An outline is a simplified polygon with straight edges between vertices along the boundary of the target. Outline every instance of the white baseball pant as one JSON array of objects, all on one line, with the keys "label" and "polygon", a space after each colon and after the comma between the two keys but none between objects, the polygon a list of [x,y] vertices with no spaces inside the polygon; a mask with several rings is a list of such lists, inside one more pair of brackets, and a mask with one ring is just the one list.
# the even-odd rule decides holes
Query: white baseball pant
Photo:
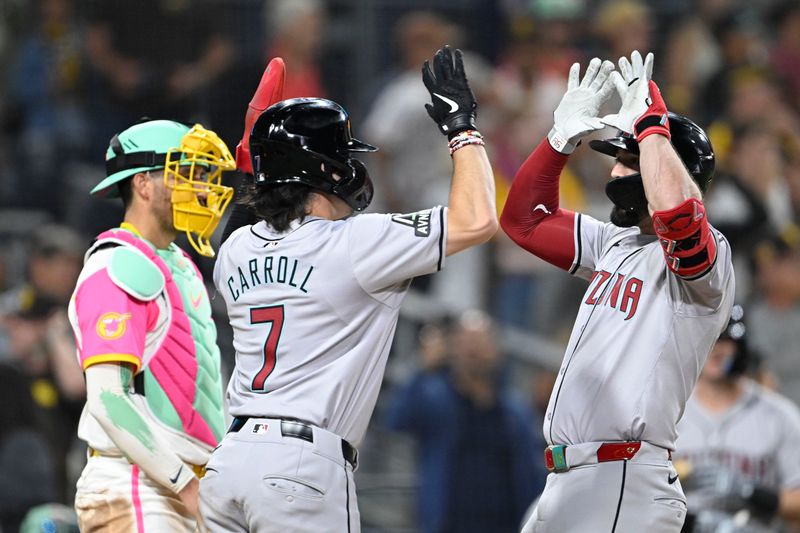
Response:
[{"label": "white baseball pant", "polygon": [[353,478],[353,466],[343,458],[341,438],[332,433],[313,426],[313,442],[281,434],[281,420],[262,418],[250,418],[238,431],[228,433],[212,455],[200,487],[201,513],[205,525],[211,533],[251,532],[256,533],[360,533],[360,521]]},{"label": "white baseball pant", "polygon": [[152,480],[135,465],[129,463],[125,457],[94,456],[89,458],[77,485],[75,505],[80,531],[84,533],[159,533],[192,532],[196,531],[196,522],[189,515],[177,495]]},{"label": "white baseball pant", "polygon": [[[522,529],[522,533],[679,533],[686,516],[686,500],[675,470],[665,450],[643,442],[641,448],[632,459],[580,465],[572,467],[566,472],[548,474],[545,488],[534,511]],[[565,453],[570,456],[570,446]]]}]

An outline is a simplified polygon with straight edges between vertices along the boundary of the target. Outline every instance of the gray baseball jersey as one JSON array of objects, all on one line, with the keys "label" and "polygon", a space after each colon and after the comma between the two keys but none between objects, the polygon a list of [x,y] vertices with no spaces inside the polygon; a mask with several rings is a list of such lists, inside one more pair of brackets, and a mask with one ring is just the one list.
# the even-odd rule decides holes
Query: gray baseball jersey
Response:
[{"label": "gray baseball jersey", "polygon": [[679,435],[674,460],[688,461],[692,468],[709,465],[727,468],[735,472],[748,481],[774,489],[789,488],[800,488],[800,410],[789,400],[764,388],[748,379],[743,394],[733,406],[722,414],[708,412],[693,395],[687,403],[686,411],[678,426]]},{"label": "gray baseball jersey", "polygon": [[336,221],[310,217],[284,234],[275,234],[264,222],[238,229],[221,246],[213,277],[219,293],[224,297],[233,329],[236,364],[227,392],[232,415],[299,419],[339,435],[357,447],[362,440],[378,394],[401,303],[413,277],[441,270],[445,258],[447,208],[439,207],[408,215],[364,214]]},{"label": "gray baseball jersey", "polygon": [[734,297],[734,276],[729,245],[723,236],[712,228],[712,233],[717,240],[717,257],[710,270],[694,279],[681,278],[670,271],[656,235],[643,235],[638,228],[621,228],[578,213],[574,227],[575,255],[569,272],[589,281],[548,406],[544,423],[544,436],[551,445],[601,441],[643,440],[668,449],[674,449],[677,423],[710,349],[728,320]]}]

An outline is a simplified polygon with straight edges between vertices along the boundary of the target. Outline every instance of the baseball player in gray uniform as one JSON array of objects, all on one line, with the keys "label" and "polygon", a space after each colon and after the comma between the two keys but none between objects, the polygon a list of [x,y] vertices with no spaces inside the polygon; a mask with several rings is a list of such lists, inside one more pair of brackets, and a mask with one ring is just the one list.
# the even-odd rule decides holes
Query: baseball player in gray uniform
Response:
[{"label": "baseball player in gray uniform", "polygon": [[684,528],[686,532],[720,531],[724,523],[752,528],[763,524],[763,531],[783,531],[783,520],[800,520],[800,410],[790,400],[764,388],[745,375],[751,358],[743,309],[737,304],[733,309],[729,324],[713,348],[679,424],[674,462],[681,475],[687,495],[690,516]]},{"label": "baseball player in gray uniform", "polygon": [[[501,218],[501,226],[520,247],[589,282],[544,418],[545,460],[550,471],[542,497],[522,531],[555,533],[648,532],[679,532],[686,513],[685,498],[670,459],[677,435],[676,426],[704,361],[727,320],[733,299],[734,281],[729,245],[708,223],[701,197],[712,176],[714,155],[705,133],[690,120],[668,112],[655,83],[650,80],[653,57],[633,53],[631,59],[620,58],[618,73],[611,62],[592,59],[581,81],[577,63],[570,70],[567,90],[554,115],[554,128],[518,171]],[[606,191],[613,203],[611,224],[559,208],[559,175],[580,138],[606,124],[620,129],[619,137],[590,143],[591,147],[616,159]],[[616,87],[623,101],[619,113],[598,118],[598,110]]]},{"label": "baseball player in gray uniform", "polygon": [[448,205],[410,214],[353,214],[370,204],[373,188],[365,166],[351,154],[376,148],[352,137],[348,114],[336,103],[319,98],[286,100],[269,107],[255,122],[249,142],[255,182],[246,200],[262,221],[239,228],[221,246],[214,273],[215,283],[226,304],[233,329],[236,362],[227,392],[234,423],[209,462],[201,487],[201,511],[207,527],[214,532],[359,532],[360,526],[353,477],[358,452],[376,401],[399,312],[411,278],[441,270],[447,256],[489,240],[498,228],[492,171],[474,123],[476,104],[466,79],[460,52],[444,47],[423,70],[423,81],[433,97],[427,111],[447,136],[454,164],[453,183]]}]

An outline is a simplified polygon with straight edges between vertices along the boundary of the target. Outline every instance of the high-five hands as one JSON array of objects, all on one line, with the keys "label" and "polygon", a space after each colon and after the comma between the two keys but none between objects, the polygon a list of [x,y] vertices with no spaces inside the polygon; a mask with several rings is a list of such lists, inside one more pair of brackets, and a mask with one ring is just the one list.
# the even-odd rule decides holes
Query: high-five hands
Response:
[{"label": "high-five hands", "polygon": [[554,113],[554,125],[547,137],[554,150],[566,154],[571,153],[575,148],[582,137],[598,129],[602,129],[604,125],[598,115],[600,107],[608,100],[614,87],[610,77],[614,69],[614,64],[609,61],[602,61],[597,57],[590,61],[582,80],[579,80],[580,64],[575,62],[570,69],[569,73],[567,90]]},{"label": "high-five hands", "polygon": [[466,78],[462,54],[458,48],[453,53],[448,45],[437,51],[433,58],[433,70],[427,60],[422,67],[422,76],[425,86],[431,94],[432,103],[425,105],[427,112],[438,125],[441,132],[450,138],[462,131],[475,129],[477,103]]},{"label": "high-five hands", "polygon": [[[582,137],[607,125],[633,136],[638,142],[654,133],[670,138],[667,109],[657,85],[652,80],[654,56],[650,53],[643,59],[639,51],[633,51],[630,60],[625,56],[618,60],[619,71],[615,71],[613,63],[595,58],[590,61],[583,78],[579,81],[580,64],[574,63],[569,72],[567,90],[554,113],[554,125],[548,136],[549,144],[557,151],[567,155],[573,151]],[[608,99],[615,88],[623,101],[618,113],[598,117],[599,109]]]},{"label": "high-five hands", "polygon": [[619,71],[612,72],[610,77],[622,100],[622,105],[618,113],[605,116],[601,119],[603,123],[616,128],[635,137],[638,142],[650,134],[657,133],[670,138],[667,108],[656,84],[651,79],[652,75],[654,56],[649,52],[643,61],[639,51],[633,51],[630,61],[625,57],[618,59]]}]

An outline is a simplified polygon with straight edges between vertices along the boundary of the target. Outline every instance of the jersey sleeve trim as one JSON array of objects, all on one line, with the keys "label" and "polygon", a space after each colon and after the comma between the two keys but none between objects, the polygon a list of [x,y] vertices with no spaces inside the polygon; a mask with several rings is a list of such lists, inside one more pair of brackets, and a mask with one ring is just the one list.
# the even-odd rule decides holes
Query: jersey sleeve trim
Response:
[{"label": "jersey sleeve trim", "polygon": [[134,374],[138,373],[141,367],[141,360],[133,354],[114,353],[102,354],[91,356],[85,359],[82,364],[83,370],[86,370],[88,367],[96,364],[113,362],[114,363],[131,363],[134,367]]},{"label": "jersey sleeve trim", "polygon": [[575,235],[576,249],[576,256],[575,261],[573,267],[569,271],[569,275],[574,275],[577,271],[581,264],[582,254],[581,220],[583,216],[579,213],[576,213]]},{"label": "jersey sleeve trim", "polygon": [[440,215],[440,225],[439,248],[439,258],[437,264],[437,272],[442,270],[442,264],[444,256],[444,239],[445,235],[444,214],[444,207],[439,207]]}]

